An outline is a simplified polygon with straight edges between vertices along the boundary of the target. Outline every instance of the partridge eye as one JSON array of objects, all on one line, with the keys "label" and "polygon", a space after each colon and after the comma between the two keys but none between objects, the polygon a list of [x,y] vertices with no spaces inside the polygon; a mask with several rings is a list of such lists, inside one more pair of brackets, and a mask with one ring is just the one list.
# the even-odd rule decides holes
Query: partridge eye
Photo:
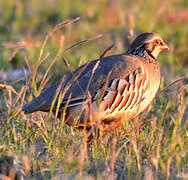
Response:
[{"label": "partridge eye", "polygon": [[154,39],[154,43],[157,45],[160,45],[161,43],[161,41],[157,39],[155,41]]}]

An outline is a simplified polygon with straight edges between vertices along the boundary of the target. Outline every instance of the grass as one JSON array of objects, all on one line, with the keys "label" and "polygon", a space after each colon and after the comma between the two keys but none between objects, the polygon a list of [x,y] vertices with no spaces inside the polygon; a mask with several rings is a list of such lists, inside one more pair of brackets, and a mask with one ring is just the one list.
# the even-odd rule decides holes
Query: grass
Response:
[{"label": "grass", "polygon": [[[0,165],[1,179],[3,174],[15,179],[23,176],[29,179],[46,179],[62,177],[64,179],[140,179],[188,179],[188,134],[187,130],[188,124],[188,98],[187,94],[188,62],[187,52],[188,48],[188,18],[188,5],[187,0],[166,0],[162,2],[158,0],[148,1],[126,1],[121,0],[115,1],[84,1],[78,0],[74,2],[57,0],[16,1],[8,0],[6,2],[0,1],[0,33],[1,71],[5,72],[17,69],[29,69],[31,75],[29,79],[18,81],[1,82],[0,103]],[[31,115],[24,115],[19,113],[20,107],[38,95],[47,87],[52,84],[64,74],[76,68],[90,59],[97,59],[111,44],[115,43],[115,47],[108,54],[124,52],[133,37],[144,31],[153,31],[159,33],[166,41],[170,48],[170,52],[160,54],[162,77],[160,90],[164,89],[148,108],[146,112],[141,114],[136,118],[113,132],[104,135],[99,142],[95,139],[91,149],[92,158],[88,159],[85,139],[86,135],[85,131],[74,130],[66,125],[63,121],[47,114],[38,112]],[[64,26],[60,22],[80,16],[80,21]],[[87,39],[102,33],[104,37],[85,43],[81,44],[80,40]],[[63,56],[68,60],[69,66],[61,60]],[[186,79],[173,84],[175,80],[182,77]],[[76,46],[66,51],[64,50],[77,42]],[[169,82],[173,85],[168,86]]]}]

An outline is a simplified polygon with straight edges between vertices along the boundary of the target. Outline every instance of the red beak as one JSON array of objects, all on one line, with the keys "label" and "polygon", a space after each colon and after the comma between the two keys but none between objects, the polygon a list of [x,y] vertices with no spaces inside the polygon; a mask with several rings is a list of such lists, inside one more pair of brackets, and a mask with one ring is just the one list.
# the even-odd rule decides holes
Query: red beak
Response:
[{"label": "red beak", "polygon": [[167,44],[164,43],[161,47],[162,50],[169,50],[169,46],[168,48]]}]

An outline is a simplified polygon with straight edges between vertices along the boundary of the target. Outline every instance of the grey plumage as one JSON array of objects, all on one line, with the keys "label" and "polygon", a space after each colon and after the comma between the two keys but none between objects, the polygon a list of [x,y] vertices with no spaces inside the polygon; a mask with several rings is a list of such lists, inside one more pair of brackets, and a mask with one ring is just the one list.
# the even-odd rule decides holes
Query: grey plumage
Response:
[{"label": "grey plumage", "polygon": [[[78,78],[76,83],[73,83],[73,84],[65,95],[64,97],[64,101],[65,101],[69,98],[70,94],[73,100],[76,97],[86,97],[87,95],[86,89],[88,85],[90,78],[91,78],[93,69],[96,65],[99,61],[99,63],[98,67],[94,73],[92,80],[88,89],[91,95],[95,95],[97,92],[99,87],[100,87],[105,83],[106,79],[109,74],[109,72],[112,72],[109,80],[111,80],[117,78],[121,78],[122,75],[125,76],[132,70],[139,66],[135,62],[131,61],[131,56],[127,56],[122,54],[118,55],[110,56],[100,59],[92,61],[88,65],[84,65],[80,67],[72,73],[70,73],[66,76],[64,78],[64,82],[62,85],[61,91],[65,90],[64,89],[73,79],[80,71],[85,66],[87,67],[85,69]],[[25,104],[22,109],[26,114],[31,113],[37,111],[46,111],[50,110],[51,104],[53,100],[56,93],[56,91],[60,84],[61,80],[59,80],[56,84],[52,86],[45,91],[38,97],[29,103]],[[127,69],[126,74],[124,74],[124,69]],[[129,63],[127,63],[129,59],[130,59]],[[127,61],[124,60],[125,57]]]}]

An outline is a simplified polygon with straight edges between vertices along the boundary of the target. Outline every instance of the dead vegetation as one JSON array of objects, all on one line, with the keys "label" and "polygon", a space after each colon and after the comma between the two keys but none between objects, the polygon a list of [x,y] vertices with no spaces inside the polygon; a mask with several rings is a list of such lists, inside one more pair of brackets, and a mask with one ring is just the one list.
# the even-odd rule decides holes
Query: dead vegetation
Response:
[{"label": "dead vegetation", "polygon": [[[98,142],[95,137],[91,148],[90,158],[88,159],[86,141],[87,133],[84,131],[80,131],[67,126],[63,119],[57,119],[57,112],[55,115],[37,112],[31,115],[26,116],[20,112],[20,107],[26,102],[30,101],[34,96],[38,96],[49,82],[50,78],[50,71],[59,58],[63,58],[68,71],[72,72],[71,62],[66,57],[66,53],[84,43],[101,38],[102,34],[93,37],[78,41],[66,47],[64,45],[64,40],[66,35],[59,35],[58,49],[55,55],[45,50],[51,38],[53,38],[60,29],[68,26],[80,18],[75,19],[64,21],[56,26],[45,37],[40,49],[39,55],[34,66],[30,64],[29,60],[25,56],[24,60],[31,74],[30,78],[18,89],[13,86],[5,83],[0,84],[1,90],[3,93],[3,107],[0,113],[0,150],[1,154],[0,165],[0,171],[2,179],[38,179],[140,179],[188,179],[188,153],[187,155],[188,143],[187,131],[188,123],[188,92],[187,77],[177,77],[168,84],[162,78],[161,89],[153,103],[148,107],[146,111],[132,121],[124,125],[123,127],[103,136]],[[10,57],[9,61],[22,48],[34,46],[30,44],[17,44],[13,45],[9,44],[3,44],[8,48],[13,48],[14,50]],[[44,74],[40,74],[39,68],[50,56],[51,60]],[[111,46],[108,48],[104,49],[99,57],[103,57],[110,52]],[[97,134],[97,129],[92,133]],[[92,17],[92,12],[88,12]]]}]

